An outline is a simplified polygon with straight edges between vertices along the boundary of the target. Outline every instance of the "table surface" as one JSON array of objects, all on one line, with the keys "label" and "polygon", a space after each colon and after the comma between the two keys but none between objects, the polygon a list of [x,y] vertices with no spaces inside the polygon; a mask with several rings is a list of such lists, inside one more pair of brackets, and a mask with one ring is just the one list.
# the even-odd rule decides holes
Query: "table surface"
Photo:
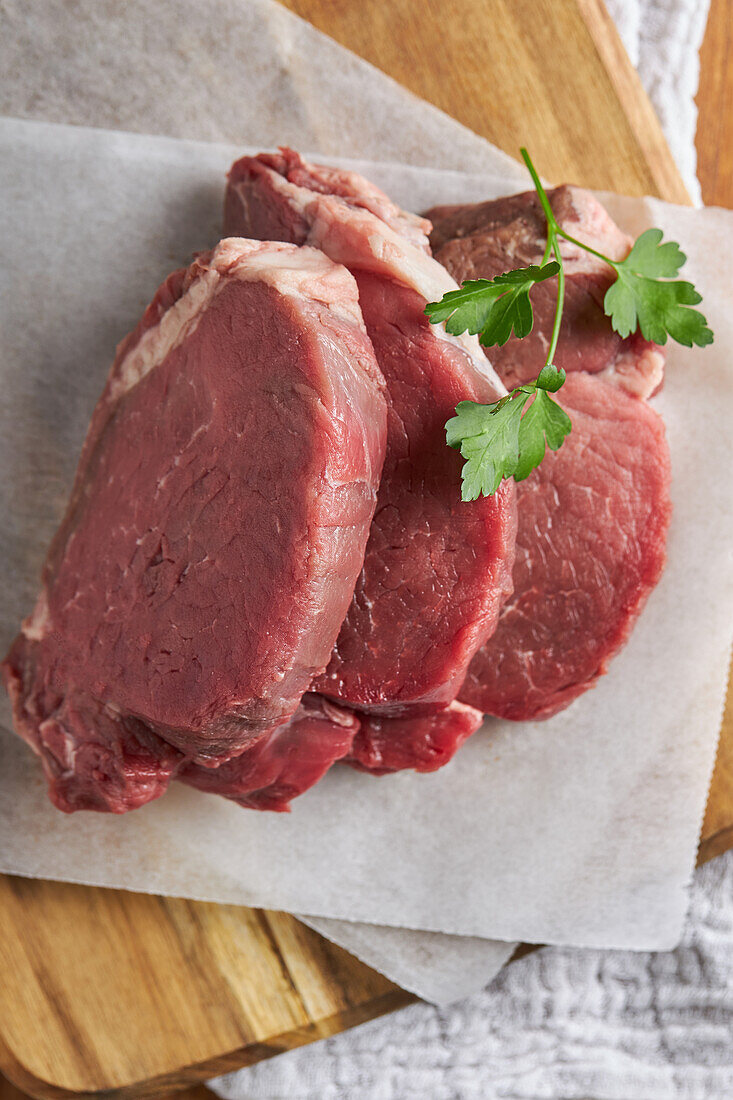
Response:
[{"label": "table surface", "polygon": [[[697,137],[700,182],[705,203],[733,207],[733,67],[729,64],[733,43],[733,0],[712,0],[705,41],[701,53],[700,89],[697,99],[699,114]],[[360,40],[356,40],[349,16],[350,5],[343,0],[333,0],[321,5],[319,19],[313,0],[286,0],[287,6],[308,18],[336,38],[346,39],[349,45],[416,91],[458,117],[479,132],[486,132],[486,126],[480,115],[481,107],[472,97],[463,97],[461,111],[455,108],[461,92],[444,80],[442,88],[451,88],[442,102],[436,97],[428,66],[414,66],[415,51],[411,51],[410,65],[397,37],[394,56],[369,57],[376,42],[369,40],[370,20],[364,20]],[[733,824],[723,816],[717,819],[712,799],[705,826],[707,858],[723,851],[733,843]],[[674,170],[668,165],[663,150],[651,173],[646,190],[663,192],[684,201]],[[597,26],[596,47],[601,55],[617,48],[615,36],[603,36],[604,14],[595,0],[578,0],[591,24]],[[716,781],[733,789],[733,753],[727,751],[718,761]],[[615,185],[604,168],[603,178],[594,179],[595,166],[588,162],[582,181],[608,187]],[[25,1094],[0,1077],[0,1100],[20,1100]],[[175,1094],[185,1100],[204,1100],[212,1095],[202,1085]],[[561,170],[554,171],[551,155],[545,157],[540,166],[550,178],[563,176]],[[517,126],[510,113],[518,109],[511,103],[506,103],[504,113],[509,128]],[[557,164],[561,166],[566,150],[557,145]],[[726,723],[733,721],[730,699]],[[633,130],[635,106],[629,113]],[[464,8],[477,0],[462,0]],[[617,94],[623,99],[624,90],[616,87]]]}]

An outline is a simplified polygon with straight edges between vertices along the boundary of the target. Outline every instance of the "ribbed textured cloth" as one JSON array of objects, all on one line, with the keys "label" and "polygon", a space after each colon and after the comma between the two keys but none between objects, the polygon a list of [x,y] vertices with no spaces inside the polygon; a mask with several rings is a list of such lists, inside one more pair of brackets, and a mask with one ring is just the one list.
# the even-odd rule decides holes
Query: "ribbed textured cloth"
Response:
[{"label": "ribbed textured cloth", "polygon": [[420,1004],[322,1042],[280,1056],[210,1083],[227,1100],[687,1100],[722,1100],[733,1095],[733,852],[700,869],[694,884],[687,930],[682,944],[674,952],[657,954],[546,948],[509,965],[484,992],[444,1010]]}]

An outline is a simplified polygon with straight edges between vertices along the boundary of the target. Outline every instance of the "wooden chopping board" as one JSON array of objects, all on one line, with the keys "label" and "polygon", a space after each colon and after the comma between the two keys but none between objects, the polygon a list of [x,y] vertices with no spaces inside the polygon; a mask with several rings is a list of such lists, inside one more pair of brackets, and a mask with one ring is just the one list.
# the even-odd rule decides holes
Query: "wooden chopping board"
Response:
[{"label": "wooden chopping board", "polygon": [[[38,1097],[78,1097],[101,1093],[122,1097],[155,1096],[334,1033],[409,1003],[414,998],[287,915],[0,876],[0,1069],[24,1091]],[[521,142],[530,146],[540,170],[550,179],[689,201],[656,119],[600,0],[321,0],[286,0],[287,6],[511,154]],[[729,699],[699,854],[705,860],[733,845],[733,704]]]}]

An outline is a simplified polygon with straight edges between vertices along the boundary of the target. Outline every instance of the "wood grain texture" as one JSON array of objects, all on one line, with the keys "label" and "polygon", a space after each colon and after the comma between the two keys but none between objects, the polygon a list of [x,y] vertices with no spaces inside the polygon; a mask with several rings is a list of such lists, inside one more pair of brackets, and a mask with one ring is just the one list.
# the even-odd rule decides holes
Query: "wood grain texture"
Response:
[{"label": "wood grain texture", "polygon": [[330,1034],[411,1002],[408,994],[287,915],[4,876],[0,878],[0,910],[3,934],[0,938],[0,1068],[17,1085],[38,1096],[85,1095],[113,1087],[118,1095],[161,1095],[164,1090],[220,1073]]},{"label": "wood grain texture", "polygon": [[[215,1094],[204,1085],[199,1085],[173,1092],[166,1091],[157,1095],[156,1100],[194,1100],[214,1100]],[[27,1100],[29,1094],[22,1091],[6,1078],[0,1075],[0,1100]]]},{"label": "wood grain texture", "polygon": [[23,1100],[28,1094],[24,1093],[4,1077],[0,1076],[0,1100]]},{"label": "wood grain texture", "polygon": [[[578,0],[579,8],[597,51],[601,62],[609,78],[637,142],[637,152],[643,157],[653,181],[653,189],[632,192],[629,188],[618,188],[601,185],[605,189],[623,190],[627,193],[646,193],[658,195],[668,201],[685,204],[690,202],[689,194],[681,178],[658,119],[636,71],[631,64],[615,25],[602,0]],[[596,186],[587,181],[586,186]]]},{"label": "wood grain texture", "polygon": [[733,207],[733,0],[712,0],[706,32],[700,55],[700,78],[697,98],[698,120],[696,143],[698,159],[698,172],[705,204]]},{"label": "wood grain texture", "polygon": [[365,0],[284,0],[285,5],[413,91],[516,157],[520,143],[528,146],[541,172],[551,179],[637,194],[653,193],[678,202],[689,201],[656,117],[601,0],[409,0]]},{"label": "wood grain texture", "polygon": [[[409,1003],[413,998],[286,915],[0,876],[0,1069],[33,1096],[165,1096],[175,1089],[313,1040]],[[356,0],[287,0],[286,5],[414,91],[513,154],[525,142],[547,178],[687,201],[656,118],[599,0]],[[728,202],[733,125],[730,113],[722,121],[716,105],[730,102],[730,80],[721,35],[730,33],[730,0],[712,0],[716,37],[705,45],[701,86],[701,172],[707,201]],[[705,824],[701,855],[704,859],[733,844],[733,707],[729,698],[721,750]],[[180,1095],[190,1100],[204,1100],[208,1092],[200,1086]]]},{"label": "wood grain texture", "polygon": [[719,855],[733,847],[733,666],[729,674],[729,683],[725,710],[722,722],[716,761],[711,783],[698,852],[698,864],[702,863]]}]

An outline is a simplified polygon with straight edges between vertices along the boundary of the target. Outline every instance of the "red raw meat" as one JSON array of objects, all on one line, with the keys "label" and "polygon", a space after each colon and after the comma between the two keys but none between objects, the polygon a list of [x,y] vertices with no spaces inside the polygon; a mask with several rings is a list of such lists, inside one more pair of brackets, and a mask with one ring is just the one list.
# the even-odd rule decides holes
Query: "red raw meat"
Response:
[{"label": "red raw meat", "polygon": [[222,795],[244,807],[262,810],[289,811],[290,801],[318,782],[333,763],[347,756],[360,724],[357,715],[309,692],[304,697],[300,706],[288,723],[268,734],[237,757],[212,769],[189,763],[176,777],[183,782],[200,790]]},{"label": "red raw meat", "polygon": [[[554,363],[561,369],[594,373],[639,397],[649,397],[663,382],[664,351],[635,333],[625,339],[615,333],[603,309],[603,298],[614,276],[611,267],[569,242],[560,241],[566,273],[566,293],[560,339]],[[546,222],[536,193],[532,191],[478,204],[435,207],[427,213],[434,226],[430,238],[434,255],[459,283],[474,279],[490,279],[508,270],[541,262],[546,240]],[[554,280],[536,284],[531,293],[535,320],[531,334],[521,340],[513,336],[504,346],[487,349],[486,353],[508,389],[535,379],[544,360],[554,321],[557,289]],[[623,259],[632,244],[590,192],[576,187],[562,186],[548,192],[552,208],[561,227],[572,236],[614,259]]]},{"label": "red raw meat", "polygon": [[387,384],[389,405],[387,454],[362,574],[326,672],[314,681],[314,689],[358,710],[393,716],[435,711],[454,699],[473,655],[495,627],[499,610],[511,587],[515,523],[514,485],[506,482],[494,497],[467,504],[460,500],[461,458],[445,446],[445,424],[460,399],[495,400],[503,390],[473,338],[454,338],[426,321],[424,304],[456,286],[442,268],[426,254],[425,222],[401,211],[374,186],[353,173],[307,164],[295,153],[284,149],[280,154],[241,158],[230,170],[225,209],[225,232],[260,237],[277,235],[320,247],[333,259],[345,264],[356,278],[366,326]]},{"label": "red raw meat", "polygon": [[39,601],[2,666],[18,731],[42,758],[54,802],[62,809],[91,808],[123,812],[163,793],[169,779],[188,759],[210,765],[228,759],[293,714],[310,682],[326,666],[362,565],[384,453],[386,413],[382,378],[364,328],[353,278],[315,249],[229,239],[163,283],[136,330],[121,344],[84,445],[70,504],[49,552]]},{"label": "red raw meat", "polygon": [[354,739],[350,753],[344,761],[357,769],[376,775],[381,775],[405,769],[413,769],[419,772],[432,772],[446,765],[461,745],[478,729],[483,720],[482,712],[455,700],[447,708],[430,715],[407,716],[400,718],[384,718],[378,715],[362,715],[361,726]]},{"label": "red raw meat", "polygon": [[664,568],[666,535],[671,511],[669,495],[670,463],[662,419],[650,406],[592,375],[572,373],[555,396],[571,417],[573,429],[557,452],[548,452],[539,467],[517,486],[519,519],[513,595],[504,606],[497,630],[473,660],[459,698],[489,714],[516,720],[546,718],[560,710],[593,685],[625,642]]}]

